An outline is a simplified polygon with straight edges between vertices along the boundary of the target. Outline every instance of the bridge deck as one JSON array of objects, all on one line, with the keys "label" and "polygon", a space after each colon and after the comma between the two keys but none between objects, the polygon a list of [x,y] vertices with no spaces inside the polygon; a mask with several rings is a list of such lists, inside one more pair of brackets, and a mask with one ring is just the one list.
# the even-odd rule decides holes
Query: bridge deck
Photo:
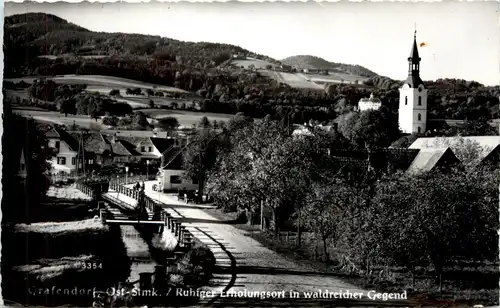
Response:
[{"label": "bridge deck", "polygon": [[137,208],[137,205],[138,201],[122,193],[118,193],[118,192],[111,189],[109,189],[106,193],[102,194],[103,199],[105,199],[116,204],[124,209],[129,210],[133,210]]},{"label": "bridge deck", "polygon": [[106,224],[113,223],[114,223],[122,225],[126,225],[145,224],[151,224],[164,225],[164,222],[162,221],[150,220],[134,220],[124,219],[126,220],[120,219],[106,219],[105,222]]}]

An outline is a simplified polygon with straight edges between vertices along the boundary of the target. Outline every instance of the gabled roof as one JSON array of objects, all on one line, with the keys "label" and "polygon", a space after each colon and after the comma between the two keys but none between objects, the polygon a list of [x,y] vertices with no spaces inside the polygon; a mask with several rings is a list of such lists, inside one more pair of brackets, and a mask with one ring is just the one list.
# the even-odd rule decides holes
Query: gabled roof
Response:
[{"label": "gabled roof", "polygon": [[466,137],[433,137],[419,138],[408,148],[412,149],[435,148],[439,148],[448,147],[454,150],[461,145],[461,139],[466,142],[476,143],[482,150],[478,158],[479,159],[478,163],[479,163],[500,145],[500,136],[470,136]]},{"label": "gabled roof", "polygon": [[53,128],[44,135],[48,138],[56,138],[60,140],[65,142],[71,150],[77,152],[78,150],[78,141],[69,133],[61,129],[57,128]]},{"label": "gabled roof", "polygon": [[131,155],[136,156],[141,155],[136,149],[136,144],[133,144],[131,143],[127,140],[122,139],[122,137],[120,137],[119,141],[122,146],[126,148],[126,149]]},{"label": "gabled roof", "polygon": [[90,134],[86,135],[85,146],[85,150],[88,151],[98,154],[111,153],[112,151],[111,145],[107,143],[107,142],[101,134],[97,132],[91,132]]},{"label": "gabled roof", "polygon": [[454,162],[459,162],[458,158],[454,154],[450,148],[422,148],[406,172],[413,174],[421,172],[427,172],[431,170],[438,165],[438,163],[446,158]]},{"label": "gabled roof", "polygon": [[183,154],[187,147],[187,145],[181,146],[177,145],[173,145],[168,149],[164,152],[162,154],[162,158],[161,169],[182,170],[183,170],[184,161]]},{"label": "gabled roof", "polygon": [[124,146],[120,140],[116,140],[113,142],[112,138],[114,137],[112,136],[107,136],[101,135],[107,144],[109,144],[111,148],[112,153],[116,155],[123,156],[130,156],[132,155],[130,151]]},{"label": "gabled roof", "polygon": [[150,139],[152,143],[156,148],[159,152],[159,153],[163,153],[164,152],[175,144],[175,139],[159,138],[151,137],[148,139]]}]

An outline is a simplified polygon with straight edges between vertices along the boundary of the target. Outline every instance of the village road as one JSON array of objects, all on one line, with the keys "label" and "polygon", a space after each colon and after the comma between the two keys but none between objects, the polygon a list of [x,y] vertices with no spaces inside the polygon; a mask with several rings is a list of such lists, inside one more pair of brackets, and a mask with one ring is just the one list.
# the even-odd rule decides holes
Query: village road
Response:
[{"label": "village road", "polygon": [[[212,306],[230,302],[232,307],[247,306],[253,295],[248,293],[253,291],[260,292],[277,292],[273,294],[266,294],[268,302],[272,296],[277,297],[275,304],[281,303],[287,307],[294,306],[307,307],[305,306],[319,307],[328,306],[337,301],[337,308],[340,300],[331,299],[321,300],[311,300],[290,298],[290,292],[295,291],[302,297],[308,292],[338,292],[363,293],[363,299],[346,301],[342,306],[378,305],[400,306],[405,303],[378,300],[374,302],[367,297],[368,290],[364,290],[343,281],[337,275],[315,271],[286,258],[269,249],[250,237],[243,231],[208,214],[203,206],[187,204],[182,201],[178,201],[176,196],[152,191],[152,185],[156,182],[150,181],[146,183],[146,194],[153,199],[163,203],[163,207],[174,217],[178,217],[190,232],[209,247],[213,252],[216,258],[217,269],[212,282],[206,289],[212,291],[216,294],[230,294],[231,292],[246,291],[246,295],[236,293],[236,298],[223,298],[219,296],[205,299]],[[252,307],[258,307],[262,300],[258,300]],[[280,299],[284,291],[286,299]],[[243,295],[246,299],[239,296]]]}]

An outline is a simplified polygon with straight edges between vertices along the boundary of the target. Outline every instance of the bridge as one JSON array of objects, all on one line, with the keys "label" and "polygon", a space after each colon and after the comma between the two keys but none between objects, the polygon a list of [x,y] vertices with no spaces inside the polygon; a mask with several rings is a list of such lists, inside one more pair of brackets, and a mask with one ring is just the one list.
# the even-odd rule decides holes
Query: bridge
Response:
[{"label": "bridge", "polygon": [[[159,233],[170,232],[177,242],[179,247],[184,251],[190,250],[194,242],[194,236],[182,224],[179,219],[173,217],[157,202],[145,195],[141,196],[140,191],[128,188],[124,186],[125,182],[123,178],[113,179],[110,177],[100,177],[96,178],[87,178],[76,183],[78,189],[98,201],[99,217],[103,224],[130,225],[155,225],[159,226]],[[141,197],[144,204],[145,213],[138,213]],[[147,180],[143,177],[132,177],[130,182],[137,182],[143,180]],[[112,203],[115,207],[109,205]]]}]

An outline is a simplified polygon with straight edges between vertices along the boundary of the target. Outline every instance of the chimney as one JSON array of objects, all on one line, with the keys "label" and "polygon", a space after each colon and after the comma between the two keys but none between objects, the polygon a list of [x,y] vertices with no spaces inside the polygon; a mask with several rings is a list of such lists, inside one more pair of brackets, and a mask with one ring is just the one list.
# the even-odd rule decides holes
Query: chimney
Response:
[{"label": "chimney", "polygon": [[116,141],[116,133],[112,135],[111,143],[112,141],[113,145]]}]

